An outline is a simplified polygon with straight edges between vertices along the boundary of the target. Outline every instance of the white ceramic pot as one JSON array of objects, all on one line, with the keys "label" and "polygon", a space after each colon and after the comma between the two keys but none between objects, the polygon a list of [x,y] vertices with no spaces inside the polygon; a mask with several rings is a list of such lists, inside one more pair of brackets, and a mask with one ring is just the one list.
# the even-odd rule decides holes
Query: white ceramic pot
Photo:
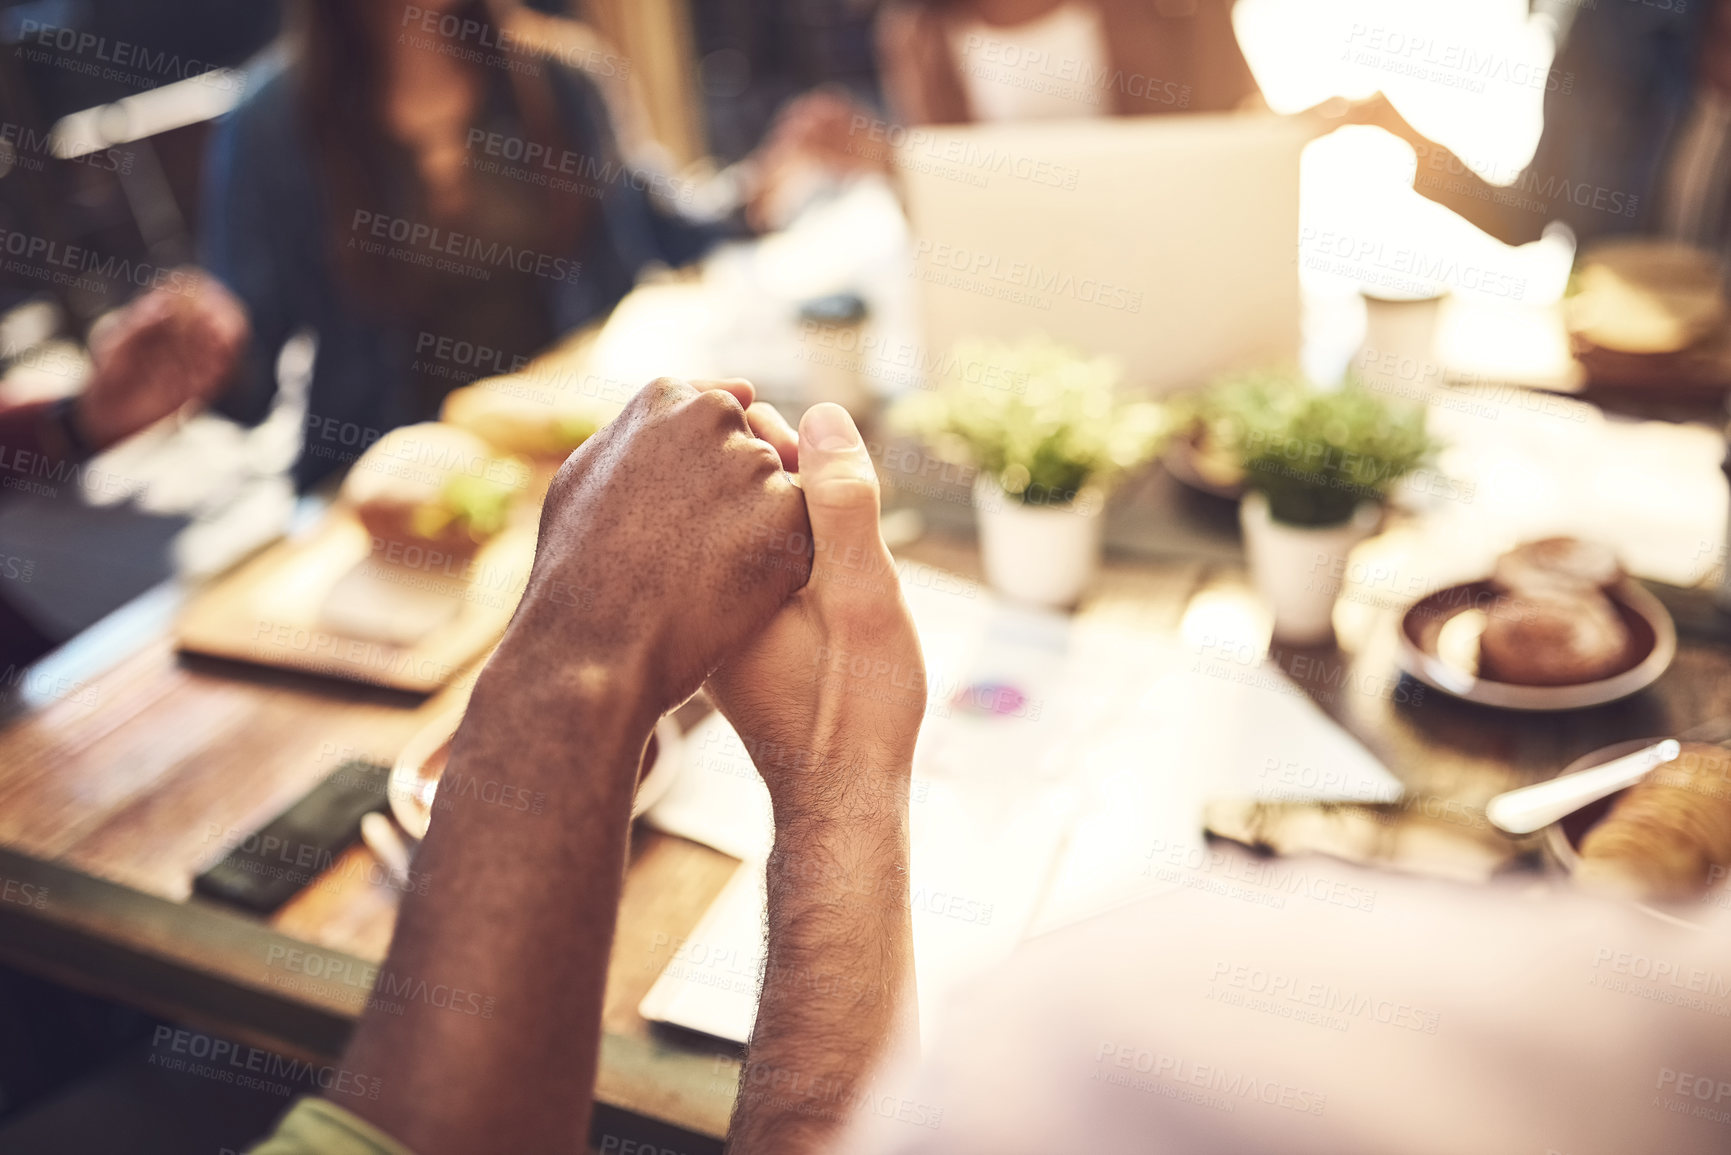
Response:
[{"label": "white ceramic pot", "polygon": [[1290,525],[1273,520],[1264,494],[1254,492],[1247,494],[1240,506],[1240,518],[1253,584],[1273,614],[1275,640],[1298,646],[1326,645],[1333,640],[1332,611],[1343,584],[1347,556],[1353,547],[1376,531],[1381,515],[1381,506],[1373,502],[1361,502],[1348,522],[1333,526],[1317,527]]},{"label": "white ceramic pot", "polygon": [[1005,493],[992,479],[982,476],[976,481],[973,492],[985,572],[992,587],[1013,600],[1048,607],[1074,606],[1097,573],[1102,546],[1103,500],[1099,494],[1088,490],[1066,505],[1031,505]]},{"label": "white ceramic pot", "polygon": [[1357,358],[1357,372],[1366,385],[1377,391],[1415,398],[1440,388],[1444,383],[1435,348],[1443,297],[1423,298],[1387,298],[1365,293],[1366,324],[1364,337]]}]

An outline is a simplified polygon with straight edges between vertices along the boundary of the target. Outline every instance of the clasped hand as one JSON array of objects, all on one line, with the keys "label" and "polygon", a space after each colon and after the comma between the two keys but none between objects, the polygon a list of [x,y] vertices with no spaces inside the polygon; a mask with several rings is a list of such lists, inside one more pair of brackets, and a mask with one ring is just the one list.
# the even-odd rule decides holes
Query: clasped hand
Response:
[{"label": "clasped hand", "polygon": [[553,686],[555,694],[631,719],[646,738],[654,720],[704,686],[741,736],[766,782],[780,822],[795,816],[840,819],[905,799],[914,741],[925,707],[925,676],[919,645],[879,523],[879,487],[867,449],[846,410],[826,403],[807,411],[797,432],[743,380],[689,383],[663,378],[646,385],[618,417],[569,458],[550,487],[542,518],[538,551],[524,598],[493,663]]}]

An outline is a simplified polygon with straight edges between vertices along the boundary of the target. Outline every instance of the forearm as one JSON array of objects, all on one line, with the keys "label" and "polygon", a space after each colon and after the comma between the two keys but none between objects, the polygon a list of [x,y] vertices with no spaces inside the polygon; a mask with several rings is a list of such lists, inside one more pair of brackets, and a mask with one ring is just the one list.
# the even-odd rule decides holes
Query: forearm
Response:
[{"label": "forearm", "polygon": [[[635,769],[654,718],[603,689],[558,683],[557,666],[501,656],[481,675],[441,786],[432,827],[415,866],[428,880],[428,893],[406,899],[389,954],[344,1065],[380,1081],[377,1100],[343,1104],[423,1155],[484,1150],[548,1151],[584,1149],[595,1072],[606,971],[623,874]],[[421,997],[438,990],[462,993],[462,999]]]},{"label": "forearm", "polygon": [[913,1044],[917,1032],[908,874],[907,776],[904,770],[893,774],[866,805],[777,806],[777,840],[768,866],[768,955],[756,1023],[729,1135],[729,1151],[795,1153],[826,1150],[893,1046]]},{"label": "forearm", "polygon": [[1521,245],[1539,239],[1549,218],[1548,213],[1536,213],[1522,207],[1532,199],[1522,193],[1532,169],[1524,170],[1513,189],[1492,185],[1448,149],[1422,139],[1413,142],[1417,159],[1413,188],[1420,195],[1456,213],[1478,228],[1506,244]]}]

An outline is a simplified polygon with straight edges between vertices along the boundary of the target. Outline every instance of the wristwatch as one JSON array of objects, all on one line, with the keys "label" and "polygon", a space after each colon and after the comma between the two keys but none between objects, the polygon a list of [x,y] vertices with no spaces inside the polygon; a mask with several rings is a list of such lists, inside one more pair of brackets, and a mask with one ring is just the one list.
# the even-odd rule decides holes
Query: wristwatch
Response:
[{"label": "wristwatch", "polygon": [[77,395],[56,399],[43,412],[43,445],[55,456],[63,460],[81,461],[91,456],[94,450],[79,427],[76,418]]}]

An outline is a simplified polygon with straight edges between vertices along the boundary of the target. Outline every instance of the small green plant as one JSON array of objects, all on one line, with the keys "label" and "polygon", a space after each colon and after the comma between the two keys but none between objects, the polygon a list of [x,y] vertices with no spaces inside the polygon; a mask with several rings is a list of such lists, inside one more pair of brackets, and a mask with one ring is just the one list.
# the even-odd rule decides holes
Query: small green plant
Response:
[{"label": "small green plant", "polygon": [[1191,444],[1193,469],[1208,481],[1225,489],[1244,486],[1244,440],[1252,422],[1264,423],[1272,412],[1291,412],[1308,394],[1311,388],[1304,379],[1292,373],[1265,370],[1236,373],[1204,389],[1178,395],[1169,402],[1174,432]]},{"label": "small green plant", "polygon": [[1330,526],[1347,522],[1361,501],[1382,501],[1401,478],[1432,460],[1441,445],[1427,433],[1425,407],[1380,397],[1352,378],[1337,389],[1317,390],[1296,379],[1264,374],[1230,379],[1215,387],[1212,415],[1217,435],[1228,439],[1238,457],[1248,488],[1263,494],[1275,521],[1304,526]]},{"label": "small green plant", "polygon": [[939,456],[973,465],[1024,504],[1066,505],[1087,489],[1106,490],[1122,473],[1146,462],[1157,452],[1167,425],[1162,407],[1150,401],[1119,398],[1120,370],[1109,358],[1089,358],[1073,348],[1037,335],[1012,343],[974,341],[959,343],[934,386],[899,401],[891,417],[896,427],[919,437]]}]

